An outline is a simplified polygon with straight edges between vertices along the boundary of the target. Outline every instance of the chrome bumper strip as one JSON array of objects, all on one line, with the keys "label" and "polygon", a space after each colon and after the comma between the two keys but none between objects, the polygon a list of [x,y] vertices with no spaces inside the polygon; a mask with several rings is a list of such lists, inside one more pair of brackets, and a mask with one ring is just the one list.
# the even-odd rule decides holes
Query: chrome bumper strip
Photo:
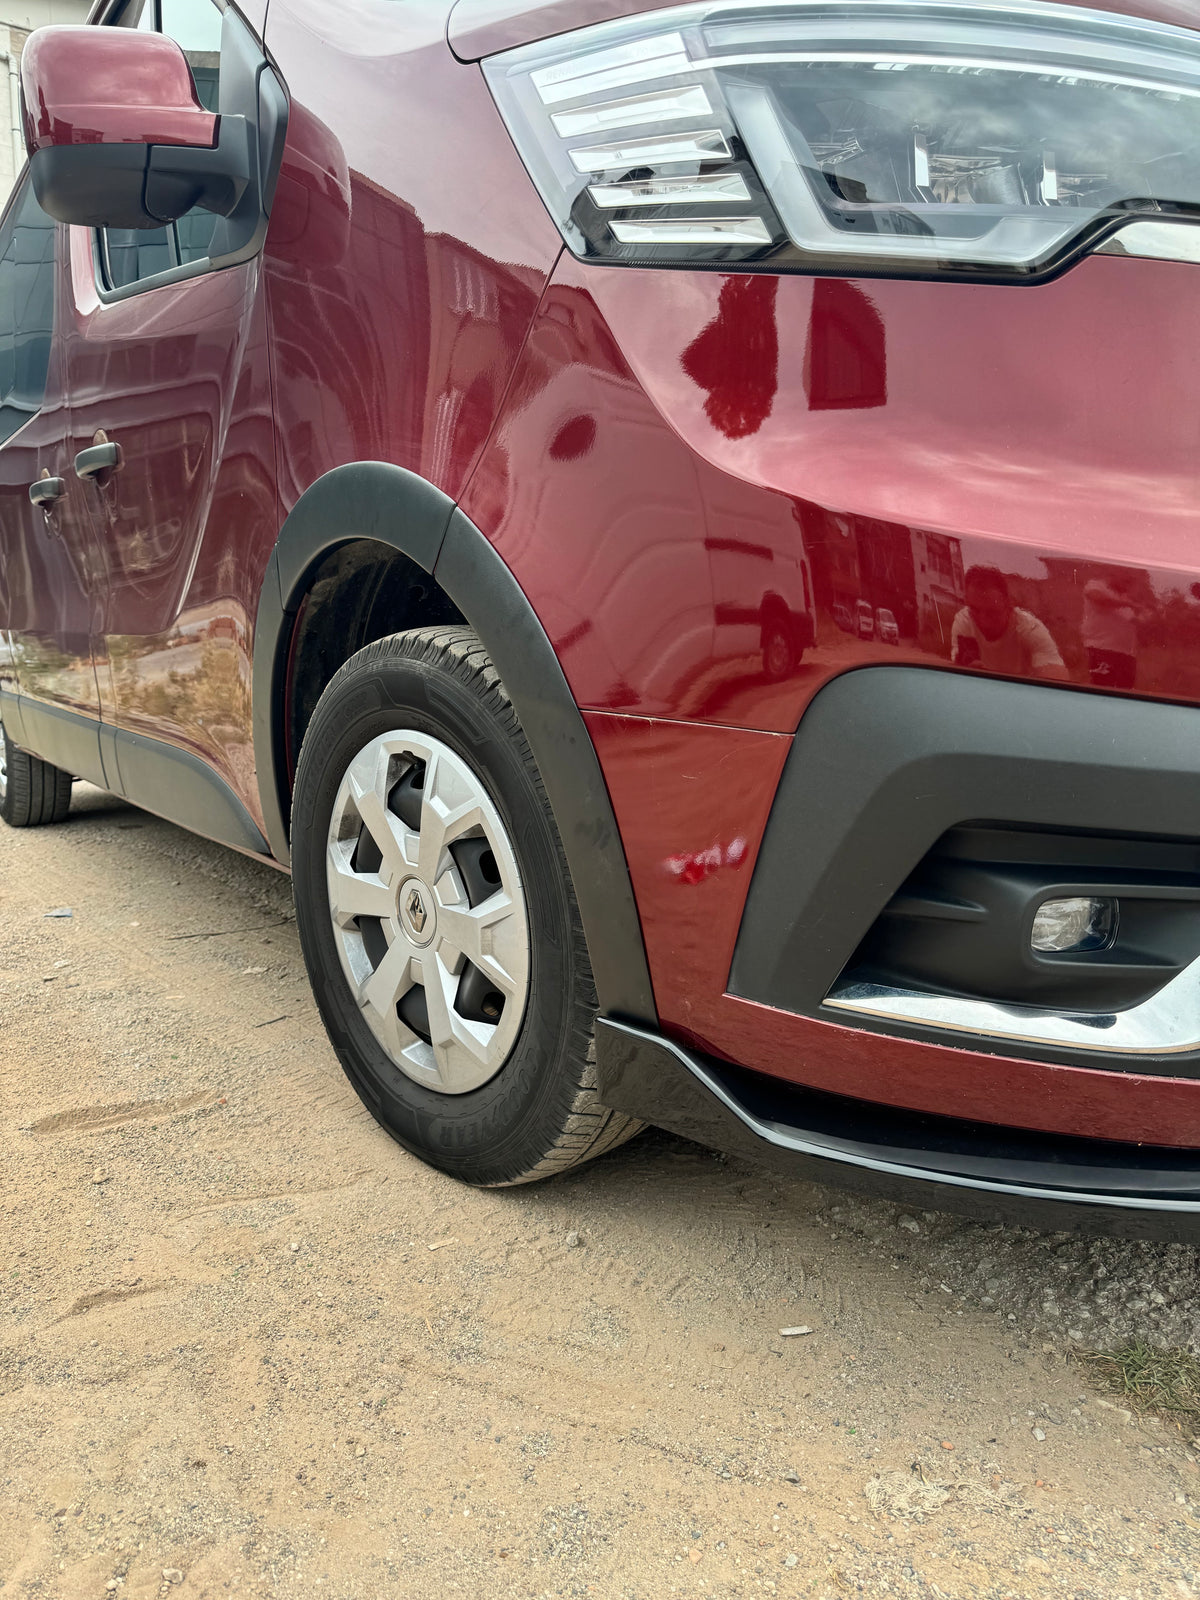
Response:
[{"label": "chrome bumper strip", "polygon": [[861,982],[838,982],[823,1001],[824,1007],[882,1020],[913,1024],[958,1033],[1114,1055],[1170,1055],[1200,1051],[1200,964],[1199,960],[1183,970],[1152,997],[1123,1011],[1108,1013],[1051,1012],[1028,1007],[901,989]]}]

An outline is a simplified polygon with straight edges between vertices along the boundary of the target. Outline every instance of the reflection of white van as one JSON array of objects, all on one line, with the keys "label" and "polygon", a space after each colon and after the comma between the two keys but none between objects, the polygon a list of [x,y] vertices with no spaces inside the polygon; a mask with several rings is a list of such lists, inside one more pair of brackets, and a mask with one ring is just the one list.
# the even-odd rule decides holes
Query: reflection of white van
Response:
[{"label": "reflection of white van", "polygon": [[[777,594],[771,593],[764,596],[760,611],[759,631],[764,673],[772,682],[780,682],[789,677],[800,663],[804,652],[815,643],[815,624],[811,608],[798,611]],[[807,568],[801,567],[806,600],[809,594]]]},{"label": "reflection of white van", "polygon": [[887,608],[877,608],[875,618],[877,636],[881,642],[891,645],[898,645],[900,638],[899,628],[893,612]]},{"label": "reflection of white van", "polygon": [[753,529],[756,538],[717,536],[706,539],[714,594],[723,596],[713,607],[717,629],[714,645],[717,655],[739,656],[761,651],[764,675],[775,683],[790,677],[815,641],[815,615],[811,571],[793,519],[789,514],[777,529],[767,529],[760,521]]},{"label": "reflection of white van", "polygon": [[860,599],[856,604],[857,631],[861,639],[870,639],[874,637],[875,629],[875,619],[873,609],[868,601]]}]

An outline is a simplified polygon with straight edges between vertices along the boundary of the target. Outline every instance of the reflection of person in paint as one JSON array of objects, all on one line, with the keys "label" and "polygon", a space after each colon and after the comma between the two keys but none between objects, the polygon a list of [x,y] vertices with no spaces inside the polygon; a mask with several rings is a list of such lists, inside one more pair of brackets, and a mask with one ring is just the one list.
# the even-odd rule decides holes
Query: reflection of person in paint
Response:
[{"label": "reflection of person in paint", "polygon": [[1005,576],[995,567],[978,566],[968,569],[964,581],[966,604],[956,615],[952,628],[952,659],[955,665],[976,667],[1010,676],[1065,681],[1068,674],[1060,653],[1048,629],[1034,614],[1013,604]]},{"label": "reflection of person in paint", "polygon": [[1144,575],[1114,570],[1105,577],[1095,577],[1085,585],[1081,635],[1087,653],[1090,682],[1099,687],[1126,690],[1135,688],[1139,623],[1151,614],[1135,591],[1140,578],[1144,583]]}]

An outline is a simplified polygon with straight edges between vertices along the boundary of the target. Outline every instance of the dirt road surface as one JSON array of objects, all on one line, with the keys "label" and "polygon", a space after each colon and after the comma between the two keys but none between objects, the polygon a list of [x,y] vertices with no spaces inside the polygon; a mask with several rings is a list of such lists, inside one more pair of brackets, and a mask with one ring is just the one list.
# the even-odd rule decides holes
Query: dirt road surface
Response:
[{"label": "dirt road surface", "polygon": [[514,1191],[472,1192],[421,1166],[376,1128],[341,1076],[307,992],[285,878],[80,786],[68,824],[39,832],[0,831],[0,1594],[7,1597],[471,1597],[876,1596],[1148,1599],[1200,1595],[1200,1477],[1188,1432],[1140,1423],[1098,1398],[1070,1350],[1134,1332],[1195,1339],[1197,1252],[996,1229],[790,1183],[656,1132],[559,1181]]}]

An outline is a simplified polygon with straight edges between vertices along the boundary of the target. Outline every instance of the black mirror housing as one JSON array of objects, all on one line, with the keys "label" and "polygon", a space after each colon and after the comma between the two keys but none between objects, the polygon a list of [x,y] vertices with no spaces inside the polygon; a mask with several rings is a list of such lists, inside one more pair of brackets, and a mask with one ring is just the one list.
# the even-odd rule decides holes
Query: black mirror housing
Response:
[{"label": "black mirror housing", "polygon": [[245,117],[221,116],[217,145],[209,150],[170,145],[78,144],[42,148],[30,158],[31,179],[41,208],[57,221],[81,226],[150,230],[179,219],[197,206],[226,218],[236,210],[251,180],[252,143]]}]

